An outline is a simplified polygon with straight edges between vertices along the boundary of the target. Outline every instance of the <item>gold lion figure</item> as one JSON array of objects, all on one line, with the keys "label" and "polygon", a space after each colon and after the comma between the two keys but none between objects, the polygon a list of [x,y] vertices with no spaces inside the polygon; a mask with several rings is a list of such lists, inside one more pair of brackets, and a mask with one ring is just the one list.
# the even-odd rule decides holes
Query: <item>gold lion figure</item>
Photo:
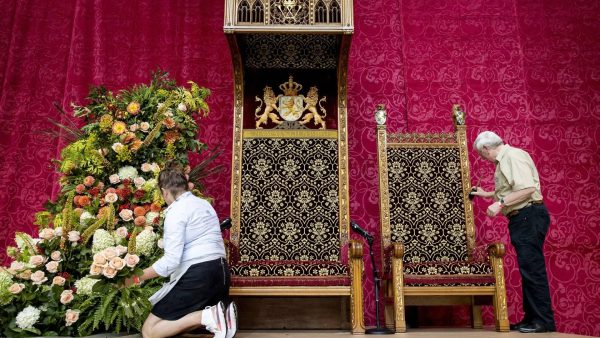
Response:
[{"label": "gold lion figure", "polygon": [[[303,125],[308,123],[312,120],[314,120],[314,124],[322,126],[318,129],[326,129],[324,118],[326,117],[326,109],[322,106],[322,102],[326,101],[326,96],[322,97],[319,101],[318,96],[318,91],[317,87],[313,86],[309,90],[306,97],[303,98],[306,105],[303,110],[303,111],[308,109],[309,113],[305,115],[300,123]],[[323,115],[319,114],[316,106],[318,102],[319,106],[323,113]]]},{"label": "gold lion figure", "polygon": [[283,123],[279,118],[277,114],[273,113],[273,110],[278,111],[277,101],[282,95],[275,96],[275,95],[271,87],[267,86],[264,89],[264,93],[263,97],[265,106],[264,111],[261,115],[257,114],[262,110],[263,101],[257,95],[254,99],[258,102],[260,102],[260,106],[255,110],[255,115],[257,119],[256,124],[256,129],[262,129],[261,124],[266,124],[269,119],[274,123],[279,125]]}]

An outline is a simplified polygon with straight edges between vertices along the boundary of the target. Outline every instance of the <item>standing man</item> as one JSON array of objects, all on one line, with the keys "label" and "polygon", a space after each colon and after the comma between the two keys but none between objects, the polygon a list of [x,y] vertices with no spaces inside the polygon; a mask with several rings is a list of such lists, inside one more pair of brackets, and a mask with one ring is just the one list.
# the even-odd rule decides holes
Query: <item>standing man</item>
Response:
[{"label": "standing man", "polygon": [[538,172],[529,154],[523,150],[509,146],[496,134],[490,131],[484,131],[478,135],[474,143],[474,147],[482,158],[495,164],[496,168],[494,176],[495,182],[495,191],[486,191],[479,187],[471,195],[489,198],[493,198],[495,202],[487,207],[487,216],[494,217],[501,212],[510,220],[508,225],[511,241],[516,251],[519,268],[522,279],[523,307],[525,314],[523,320],[516,324],[511,325],[511,330],[518,330],[523,333],[530,333],[555,331],[555,325],[543,252],[543,245],[550,223],[550,218],[542,197]]}]

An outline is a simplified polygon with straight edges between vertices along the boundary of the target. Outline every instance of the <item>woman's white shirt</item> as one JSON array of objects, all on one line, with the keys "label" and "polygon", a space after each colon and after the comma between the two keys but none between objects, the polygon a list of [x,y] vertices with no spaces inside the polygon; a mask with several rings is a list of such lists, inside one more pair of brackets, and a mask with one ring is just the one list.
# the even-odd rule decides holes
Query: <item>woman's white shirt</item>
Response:
[{"label": "woman's white shirt", "polygon": [[164,234],[164,255],[152,265],[156,273],[164,277],[171,275],[181,264],[187,261],[198,263],[226,257],[223,239],[222,239],[218,217],[214,209],[207,201],[195,196],[190,192],[185,192],[176,199],[165,211]]}]

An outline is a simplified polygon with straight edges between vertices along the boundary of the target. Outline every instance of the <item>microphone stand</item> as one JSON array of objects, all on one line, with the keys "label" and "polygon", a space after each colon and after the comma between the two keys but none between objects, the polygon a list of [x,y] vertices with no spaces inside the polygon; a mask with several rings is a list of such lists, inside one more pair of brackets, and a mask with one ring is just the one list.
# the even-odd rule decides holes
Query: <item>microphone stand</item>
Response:
[{"label": "microphone stand", "polygon": [[373,236],[365,237],[369,246],[369,249],[372,266],[375,288],[375,294],[376,316],[376,328],[367,329],[364,334],[394,334],[394,332],[386,327],[381,327],[380,320],[379,312],[380,306],[380,284],[381,278],[379,278],[379,273],[376,265],[372,246],[374,240]]}]

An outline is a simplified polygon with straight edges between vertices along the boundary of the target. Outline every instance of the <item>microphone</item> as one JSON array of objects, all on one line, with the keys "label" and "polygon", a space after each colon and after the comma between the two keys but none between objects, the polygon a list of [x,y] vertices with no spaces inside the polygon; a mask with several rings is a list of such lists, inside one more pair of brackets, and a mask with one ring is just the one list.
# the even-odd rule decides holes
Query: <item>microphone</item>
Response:
[{"label": "microphone", "polygon": [[351,225],[352,230],[354,231],[366,239],[372,241],[374,237],[365,230],[358,225],[355,221],[351,221],[350,225]]},{"label": "microphone", "polygon": [[221,231],[228,229],[230,229],[232,225],[231,220],[232,222],[231,218],[226,218],[220,223],[220,227]]}]

